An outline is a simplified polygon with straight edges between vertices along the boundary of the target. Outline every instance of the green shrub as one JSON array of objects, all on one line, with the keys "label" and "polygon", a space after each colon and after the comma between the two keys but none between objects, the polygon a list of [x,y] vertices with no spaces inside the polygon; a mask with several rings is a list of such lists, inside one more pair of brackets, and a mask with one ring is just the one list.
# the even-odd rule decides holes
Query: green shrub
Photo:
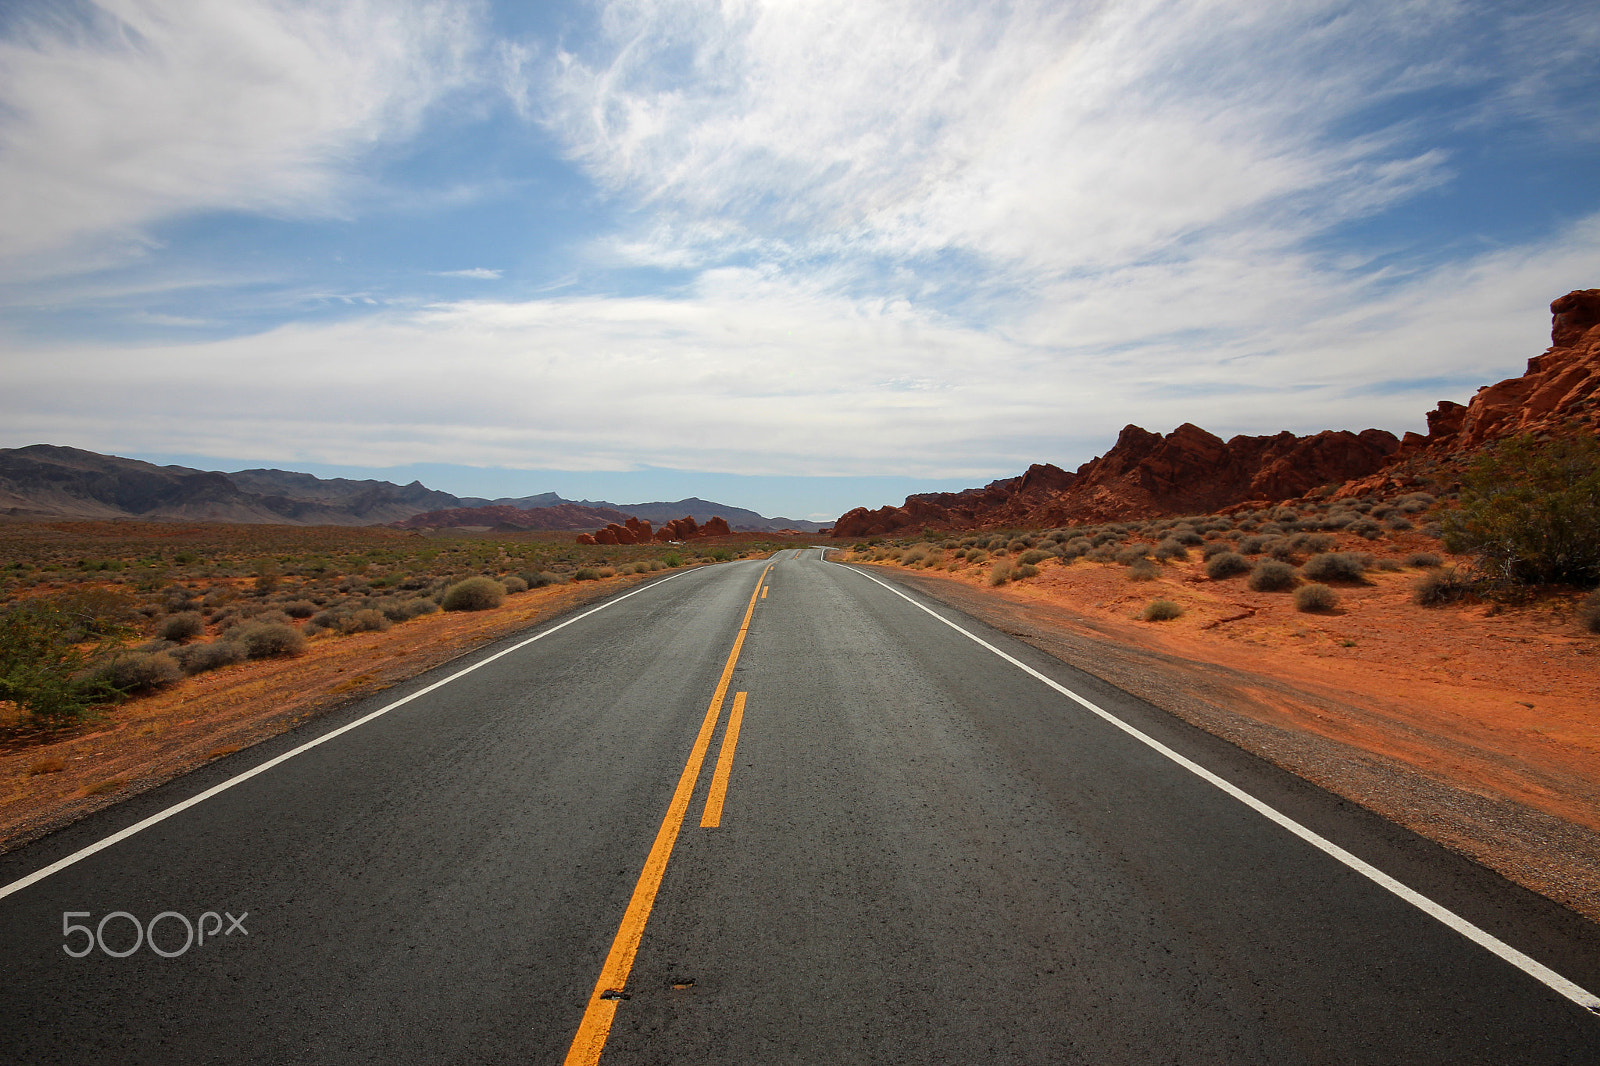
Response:
[{"label": "green shrub", "polygon": [[1028,563],[1020,563],[1012,570],[1012,580],[1020,580],[1037,576],[1039,572],[1038,567]]},{"label": "green shrub", "polygon": [[466,579],[447,588],[440,603],[444,611],[475,611],[496,608],[502,604],[505,594],[505,587],[491,578],[480,576]]},{"label": "green shrub", "polygon": [[1169,537],[1158,543],[1154,549],[1154,556],[1157,560],[1182,559],[1187,559],[1188,555],[1187,548],[1177,540]]},{"label": "green shrub", "polygon": [[205,628],[204,620],[198,611],[183,611],[166,616],[157,628],[156,633],[159,639],[177,642],[186,642],[203,635]]},{"label": "green shrub", "polygon": [[1325,553],[1311,557],[1301,568],[1302,575],[1314,582],[1336,581],[1345,582],[1360,582],[1364,580],[1365,560],[1359,555],[1352,553]]},{"label": "green shrub", "polygon": [[1211,556],[1205,567],[1206,575],[1212,579],[1221,579],[1249,572],[1251,568],[1250,562],[1241,555],[1230,551],[1225,551]]},{"label": "green shrub", "polygon": [[981,564],[987,561],[989,557],[988,552],[975,548],[969,550],[966,558],[969,563],[974,564]]},{"label": "green shrub", "polygon": [[1150,545],[1142,542],[1138,542],[1117,551],[1114,556],[1115,561],[1121,565],[1130,566],[1149,556],[1151,549]]},{"label": "green shrub", "polygon": [[1383,533],[1382,527],[1372,519],[1364,517],[1353,521],[1346,526],[1346,531],[1363,537],[1369,540],[1374,540],[1382,537]]},{"label": "green shrub", "polygon": [[1024,566],[1035,565],[1051,557],[1051,553],[1043,550],[1035,549],[1025,552],[1018,561]]},{"label": "green shrub", "polygon": [[1426,607],[1440,606],[1463,599],[1473,594],[1475,584],[1469,577],[1452,568],[1427,574],[1414,587],[1412,599],[1414,603]]},{"label": "green shrub", "polygon": [[62,608],[59,600],[31,599],[10,605],[0,612],[0,699],[13,701],[35,720],[47,723],[63,722],[86,716],[94,705],[114,699],[120,694],[105,683],[85,674],[85,667],[92,657],[106,653],[115,647],[115,637],[105,637],[94,651],[86,654],[79,646],[81,633],[78,619]]},{"label": "green shrub", "polygon": [[1180,605],[1173,601],[1165,599],[1157,599],[1149,603],[1142,612],[1141,617],[1147,621],[1164,621],[1173,620],[1183,615],[1184,611]]},{"label": "green shrub", "polygon": [[1311,583],[1296,589],[1294,596],[1294,603],[1297,610],[1308,612],[1332,611],[1340,604],[1338,594],[1326,585],[1318,583]]},{"label": "green shrub", "polygon": [[237,644],[227,639],[214,642],[188,645],[173,653],[185,673],[193,675],[236,663],[245,660],[244,650]]},{"label": "green shrub", "polygon": [[508,594],[514,594],[523,592],[528,589],[528,582],[522,578],[517,576],[507,576],[502,578],[500,582]]},{"label": "green shrub", "polygon": [[1408,555],[1404,565],[1415,568],[1433,568],[1442,565],[1442,560],[1439,555],[1428,552],[1419,552]]},{"label": "green shrub", "polygon": [[1284,591],[1296,585],[1296,574],[1294,568],[1286,563],[1275,560],[1264,560],[1256,565],[1252,571],[1248,580],[1248,587],[1255,591]]},{"label": "green shrub", "polygon": [[1217,555],[1232,552],[1234,547],[1227,541],[1222,539],[1217,539],[1204,544],[1201,554],[1203,560],[1208,562]]},{"label": "green shrub", "polygon": [[1011,579],[1011,570],[1009,564],[1002,562],[998,562],[993,567],[988,576],[988,584],[993,587],[1002,585]]},{"label": "green shrub", "polygon": [[103,685],[125,695],[145,694],[181,679],[185,675],[178,662],[170,653],[130,651],[116,654],[98,664],[90,671],[87,679],[92,683]]},{"label": "green shrub", "polygon": [[316,612],[316,605],[308,600],[301,599],[284,603],[281,608],[285,615],[293,619],[306,619],[312,617]]},{"label": "green shrub", "polygon": [[585,567],[577,570],[573,575],[573,581],[592,581],[600,579],[600,574],[596,569]]},{"label": "green shrub", "polygon": [[1445,515],[1445,545],[1453,552],[1471,554],[1482,572],[1499,581],[1514,583],[1565,583],[1591,586],[1600,581],[1600,440],[1585,434],[1546,442],[1525,437],[1502,441],[1475,460],[1463,480],[1460,508]]},{"label": "green shrub", "polygon": [[1273,538],[1256,534],[1244,537],[1239,542],[1238,551],[1245,555],[1256,555],[1261,553]]},{"label": "green shrub", "polygon": [[303,633],[287,624],[276,622],[244,624],[231,633],[228,639],[237,644],[247,659],[257,659],[297,655],[303,653],[305,641]]}]

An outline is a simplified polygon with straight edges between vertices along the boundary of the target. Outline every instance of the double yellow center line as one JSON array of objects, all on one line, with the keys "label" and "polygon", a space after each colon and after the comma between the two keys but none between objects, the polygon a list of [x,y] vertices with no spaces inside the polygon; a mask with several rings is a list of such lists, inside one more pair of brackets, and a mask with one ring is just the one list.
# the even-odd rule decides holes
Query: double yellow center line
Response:
[{"label": "double yellow center line", "polygon": [[[749,601],[738,632],[702,724],[648,856],[565,1060],[566,1066],[591,1066],[598,1062],[610,1030],[668,862],[699,777],[755,607],[773,564],[769,564],[762,572]],[[737,694],[700,825],[708,827],[719,825],[746,693]]]}]

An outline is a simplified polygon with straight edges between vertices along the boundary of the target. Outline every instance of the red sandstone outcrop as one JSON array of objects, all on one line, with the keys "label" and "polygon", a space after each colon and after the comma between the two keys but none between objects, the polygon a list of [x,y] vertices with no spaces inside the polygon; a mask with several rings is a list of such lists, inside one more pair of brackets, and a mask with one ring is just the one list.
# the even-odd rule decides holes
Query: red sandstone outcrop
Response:
[{"label": "red sandstone outcrop", "polygon": [[924,526],[939,528],[977,528],[995,526],[1046,526],[1213,511],[1242,500],[1295,498],[1310,490],[1376,471],[1400,447],[1397,438],[1383,430],[1327,431],[1302,438],[1289,432],[1259,437],[1237,436],[1227,441],[1187,423],[1164,436],[1130,425],[1123,429],[1114,448],[1070,473],[1049,464],[1034,465],[1022,477],[997,481],[980,490],[912,496],[900,508],[856,509],[841,517],[832,530],[835,538],[868,536]]},{"label": "red sandstone outcrop", "polygon": [[912,496],[900,507],[851,510],[834,525],[834,538],[855,538],[918,528],[1036,527],[1210,512],[1295,498],[1336,485],[1336,498],[1406,490],[1424,484],[1428,469],[1457,464],[1494,440],[1529,433],[1600,432],[1600,289],[1576,290],[1552,302],[1552,347],[1530,360],[1525,374],[1482,388],[1467,405],[1442,400],[1427,417],[1428,435],[1407,433],[1403,441],[1383,430],[1327,431],[1303,437],[1286,432],[1268,436],[1238,436],[1226,441],[1188,423],[1163,436],[1127,425],[1112,450],[1069,473],[1048,465],[1034,465],[1022,477],[996,481],[982,489]]},{"label": "red sandstone outcrop", "polygon": [[1431,465],[1455,466],[1494,441],[1518,435],[1600,431],[1600,288],[1573,291],[1551,303],[1553,345],[1542,354],[1531,358],[1523,375],[1480,388],[1467,405],[1442,400],[1427,416],[1428,435],[1407,434],[1398,457],[1384,471],[1349,482],[1338,491],[1339,498],[1397,489],[1415,480],[1413,472]]},{"label": "red sandstone outcrop", "polygon": [[665,542],[731,535],[732,531],[727,521],[720,517],[712,517],[701,526],[691,515],[668,522],[653,531],[650,523],[631,517],[621,524],[612,523],[592,534],[579,534],[575,543],[588,545],[603,544],[624,544],[647,543],[651,541]]}]

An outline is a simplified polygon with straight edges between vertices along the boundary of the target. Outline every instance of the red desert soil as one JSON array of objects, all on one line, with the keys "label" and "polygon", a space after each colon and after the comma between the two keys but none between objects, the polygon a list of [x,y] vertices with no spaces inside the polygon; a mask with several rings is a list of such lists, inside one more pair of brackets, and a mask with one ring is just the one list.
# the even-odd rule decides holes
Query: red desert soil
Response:
[{"label": "red desert soil", "polygon": [[628,575],[599,581],[553,586],[510,596],[502,607],[488,611],[435,614],[400,624],[385,632],[313,639],[301,657],[243,663],[196,676],[151,696],[133,700],[49,743],[14,743],[0,752],[0,851],[12,849],[86,815],[369,694],[374,693],[488,643],[645,580],[644,576]]},{"label": "red desert soil", "polygon": [[[1130,583],[1125,567],[1097,563],[1046,564],[1036,578],[991,589],[979,579],[983,569],[964,567],[952,573],[893,567],[895,577],[1462,854],[1585,915],[1600,921],[1600,639],[1578,626],[1573,596],[1497,611],[1483,604],[1422,608],[1409,601],[1419,571],[1370,572],[1367,585],[1339,586],[1340,608],[1329,615],[1297,612],[1290,593],[1251,593],[1242,577],[1211,581],[1194,560],[1168,564],[1159,580]],[[1157,597],[1177,601],[1186,614],[1170,622],[1138,621],[1139,610]]]}]

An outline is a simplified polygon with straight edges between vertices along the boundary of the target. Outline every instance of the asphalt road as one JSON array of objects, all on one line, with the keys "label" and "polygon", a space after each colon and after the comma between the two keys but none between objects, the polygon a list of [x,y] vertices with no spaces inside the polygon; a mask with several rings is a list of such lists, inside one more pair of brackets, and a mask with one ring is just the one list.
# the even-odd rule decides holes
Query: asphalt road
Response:
[{"label": "asphalt road", "polygon": [[[1600,986],[1600,932],[1593,924],[952,610],[907,595],[810,551],[683,572],[468,657],[341,713],[123,803],[0,860],[0,886],[20,879],[324,735],[330,738],[0,898],[0,1060],[19,1063],[412,1062],[563,1062],[582,1026],[607,1063],[1600,1063],[1600,1017],[1572,1000]],[[743,713],[718,826],[700,825],[734,706]],[[1467,923],[1579,986],[1565,994],[1445,923]],[[1431,915],[1329,852],[1342,848],[1440,908]],[[1216,776],[1209,781],[1117,722]]]}]

